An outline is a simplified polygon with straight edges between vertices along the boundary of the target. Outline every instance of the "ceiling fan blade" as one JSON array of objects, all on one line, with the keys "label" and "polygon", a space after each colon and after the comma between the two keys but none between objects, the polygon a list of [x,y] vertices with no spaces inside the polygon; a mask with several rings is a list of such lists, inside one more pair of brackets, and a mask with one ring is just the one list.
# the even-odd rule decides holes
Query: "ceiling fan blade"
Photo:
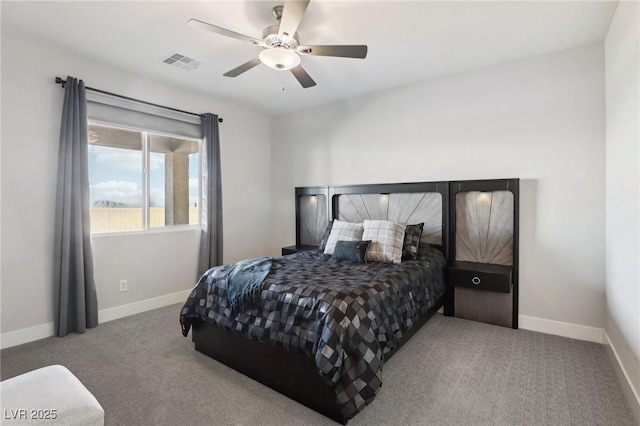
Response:
[{"label": "ceiling fan blade", "polygon": [[300,64],[298,66],[290,70],[302,86],[303,88],[307,88],[312,87],[316,85],[316,83],[303,68]]},{"label": "ceiling fan blade", "polygon": [[306,10],[310,1],[311,0],[298,1],[300,0],[286,0],[284,6],[284,7],[280,21],[279,32],[279,36],[282,38],[287,37],[292,38],[295,34]]},{"label": "ceiling fan blade", "polygon": [[366,58],[368,49],[367,45],[306,45],[297,47],[297,53],[321,56],[329,56],[338,57],[357,58],[362,59]]},{"label": "ceiling fan blade", "polygon": [[236,77],[241,74],[260,64],[261,62],[258,57],[253,59],[227,72],[223,74],[223,76],[230,77]]},{"label": "ceiling fan blade", "polygon": [[264,42],[262,40],[244,35],[236,32],[201,21],[194,19],[190,19],[187,24],[192,27],[200,29],[222,35],[243,41],[247,41],[253,44],[265,47],[264,46]]}]

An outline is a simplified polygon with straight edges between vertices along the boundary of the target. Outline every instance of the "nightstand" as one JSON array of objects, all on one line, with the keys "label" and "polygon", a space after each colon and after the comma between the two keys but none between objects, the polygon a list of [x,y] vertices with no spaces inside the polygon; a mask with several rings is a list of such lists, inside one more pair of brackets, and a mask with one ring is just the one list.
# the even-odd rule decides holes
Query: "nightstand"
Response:
[{"label": "nightstand", "polygon": [[455,316],[514,328],[518,329],[519,279],[519,178],[505,179],[449,181],[449,222],[450,232],[448,258],[452,263],[449,267],[449,284],[453,287]]},{"label": "nightstand", "polygon": [[306,245],[292,245],[294,246],[283,247],[282,250],[282,256],[288,255],[304,251],[317,250],[318,250],[318,246]]},{"label": "nightstand", "polygon": [[511,266],[471,262],[455,261],[448,268],[448,277],[449,285],[455,286],[455,316],[462,318],[509,327],[513,326],[512,270]]}]

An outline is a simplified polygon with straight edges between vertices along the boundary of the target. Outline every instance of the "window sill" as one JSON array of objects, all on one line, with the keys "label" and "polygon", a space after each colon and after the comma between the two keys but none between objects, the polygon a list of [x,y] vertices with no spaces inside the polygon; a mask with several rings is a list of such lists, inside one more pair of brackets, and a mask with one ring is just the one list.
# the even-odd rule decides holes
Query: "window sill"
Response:
[{"label": "window sill", "polygon": [[185,232],[200,231],[200,225],[175,225],[173,226],[152,228],[147,230],[131,231],[116,232],[94,233],[91,234],[91,238],[108,238],[112,237],[135,236],[142,236],[152,234],[172,233],[177,232]]}]

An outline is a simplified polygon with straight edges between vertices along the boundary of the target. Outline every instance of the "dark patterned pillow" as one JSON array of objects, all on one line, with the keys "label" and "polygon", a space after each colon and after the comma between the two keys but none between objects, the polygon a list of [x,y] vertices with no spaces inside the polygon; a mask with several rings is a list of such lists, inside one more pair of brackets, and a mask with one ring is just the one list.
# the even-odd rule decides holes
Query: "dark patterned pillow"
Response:
[{"label": "dark patterned pillow", "polygon": [[327,242],[332,229],[333,223],[334,222],[328,222],[328,224],[322,239],[320,242],[319,246],[319,250],[320,252],[324,252],[326,245]]},{"label": "dark patterned pillow", "polygon": [[342,260],[357,263],[364,263],[367,249],[371,241],[366,239],[365,241],[337,241],[335,249],[331,258],[338,260]]},{"label": "dark patterned pillow", "polygon": [[423,231],[424,223],[421,223],[413,225],[407,225],[405,232],[403,245],[402,252],[402,259],[416,259],[418,255],[418,251],[419,247],[420,239]]}]

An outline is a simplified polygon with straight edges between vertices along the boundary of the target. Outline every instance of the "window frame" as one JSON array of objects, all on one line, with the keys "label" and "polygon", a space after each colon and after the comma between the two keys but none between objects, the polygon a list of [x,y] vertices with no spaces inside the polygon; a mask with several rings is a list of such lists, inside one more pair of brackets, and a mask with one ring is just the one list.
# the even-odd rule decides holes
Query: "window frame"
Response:
[{"label": "window frame", "polygon": [[[106,236],[163,232],[170,232],[188,229],[200,229],[202,202],[202,182],[203,160],[202,155],[203,139],[165,132],[157,131],[151,131],[138,127],[109,123],[93,119],[88,119],[88,128],[92,125],[139,132],[141,133],[142,175],[142,229],[134,230],[99,232],[90,231],[91,237],[98,236]],[[194,224],[187,224],[169,225],[150,227],[150,174],[150,135],[157,135],[192,141],[198,143],[198,207],[198,223]]]}]

